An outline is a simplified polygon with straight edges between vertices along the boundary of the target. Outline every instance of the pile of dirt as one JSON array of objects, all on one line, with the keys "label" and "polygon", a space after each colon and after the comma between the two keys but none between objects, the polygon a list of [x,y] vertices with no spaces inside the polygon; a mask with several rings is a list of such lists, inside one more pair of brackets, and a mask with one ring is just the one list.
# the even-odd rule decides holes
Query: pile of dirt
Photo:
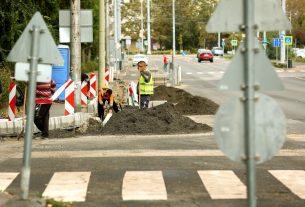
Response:
[{"label": "pile of dirt", "polygon": [[159,86],[154,89],[154,95],[152,96],[152,100],[167,100],[167,102],[176,104],[175,105],[175,109],[179,112],[184,115],[211,115],[215,114],[219,106],[214,102],[206,98],[198,96],[194,96],[187,92],[181,89],[170,87],[163,86]]},{"label": "pile of dirt", "polygon": [[130,109],[125,109],[122,111],[113,115],[101,132],[103,134],[160,134],[197,133],[210,131],[213,129],[207,125],[203,124],[199,124],[184,116],[175,109],[174,105],[169,103],[165,103],[156,107],[145,110],[140,110],[136,108]]}]

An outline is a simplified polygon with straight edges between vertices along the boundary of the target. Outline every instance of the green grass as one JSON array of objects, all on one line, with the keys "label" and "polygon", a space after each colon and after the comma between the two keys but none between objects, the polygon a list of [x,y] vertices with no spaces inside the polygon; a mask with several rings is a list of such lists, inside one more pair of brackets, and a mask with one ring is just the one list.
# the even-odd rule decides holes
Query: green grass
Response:
[{"label": "green grass", "polygon": [[56,201],[53,199],[47,199],[47,205],[50,204],[53,206],[51,207],[73,207],[73,205],[71,204],[66,203],[58,201]]}]

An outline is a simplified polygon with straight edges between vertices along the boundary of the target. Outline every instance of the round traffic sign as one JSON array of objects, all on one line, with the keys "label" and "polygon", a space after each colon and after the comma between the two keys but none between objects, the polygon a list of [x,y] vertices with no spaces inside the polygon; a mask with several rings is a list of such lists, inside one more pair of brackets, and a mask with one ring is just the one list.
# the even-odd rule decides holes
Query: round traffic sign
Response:
[{"label": "round traffic sign", "polygon": [[[261,163],[270,159],[280,150],[284,143],[286,138],[286,121],[284,113],[276,102],[271,98],[263,94],[258,94],[259,98],[255,103],[254,123],[255,143],[255,154],[257,157],[257,163]],[[220,107],[216,114],[214,132],[219,147],[225,155],[234,161],[242,163],[245,156],[245,141],[244,116],[245,118],[244,106],[238,97],[233,97]]]}]

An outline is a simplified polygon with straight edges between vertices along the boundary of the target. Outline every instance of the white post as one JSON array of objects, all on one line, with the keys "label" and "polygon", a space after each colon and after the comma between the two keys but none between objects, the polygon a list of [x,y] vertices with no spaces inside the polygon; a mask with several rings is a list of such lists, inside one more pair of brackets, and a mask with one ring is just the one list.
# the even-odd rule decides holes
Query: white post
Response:
[{"label": "white post", "polygon": [[[282,39],[281,50],[281,57],[280,61],[281,63],[285,63],[286,57],[284,39]],[[286,0],[282,0],[282,8],[285,14],[286,14]],[[286,35],[286,31],[284,30],[280,32],[280,34],[285,36]]]},{"label": "white post", "polygon": [[172,80],[172,84],[174,87],[175,80],[173,79],[175,79],[173,75],[174,75],[175,71],[174,73],[175,64],[174,66],[174,61],[176,50],[176,48],[175,43],[176,45],[175,36],[175,0],[172,0],[172,21],[173,19],[172,28],[173,26],[172,30],[173,34],[172,33],[173,37],[172,52],[172,69],[173,73],[172,76],[173,76]]},{"label": "white post", "polygon": [[220,32],[218,32],[218,47],[220,47],[221,46],[220,41],[221,37],[220,39]]},{"label": "white post", "polygon": [[143,40],[144,35],[143,22],[143,0],[140,0],[141,4],[141,29],[140,33],[141,37],[141,52],[144,52],[144,38]]},{"label": "white post", "polygon": [[151,41],[150,26],[150,0],[147,0],[147,44],[148,42],[147,48],[148,46],[147,50],[147,54],[151,54]]}]

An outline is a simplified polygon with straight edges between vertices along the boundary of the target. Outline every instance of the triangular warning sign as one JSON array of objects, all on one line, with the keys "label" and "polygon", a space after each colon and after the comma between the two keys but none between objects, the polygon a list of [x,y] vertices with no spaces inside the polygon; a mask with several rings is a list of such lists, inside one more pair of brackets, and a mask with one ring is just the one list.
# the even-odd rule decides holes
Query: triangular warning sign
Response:
[{"label": "triangular warning sign", "polygon": [[[207,25],[206,30],[211,33],[220,32],[240,32],[240,27],[243,23],[243,0],[223,0],[219,2],[219,3],[214,13],[209,20]],[[285,15],[278,0],[252,0],[254,4],[254,22],[258,27],[258,31],[272,31],[287,30],[291,29],[291,25],[288,19]]]},{"label": "triangular warning sign", "polygon": [[[260,49],[259,53],[253,53],[253,59],[256,61],[253,61],[254,79],[255,84],[259,85],[260,90],[282,90],[285,88],[274,70],[274,68],[267,57],[262,48],[258,46]],[[245,78],[244,59],[243,54],[239,51],[244,47],[244,43],[241,43],[237,53],[233,59],[222,79],[220,81],[218,85],[220,89],[225,90],[241,90],[241,85],[245,85]]]},{"label": "triangular warning sign", "polygon": [[8,61],[15,62],[28,62],[28,57],[31,56],[32,40],[32,34],[31,29],[33,29],[33,26],[40,28],[43,32],[40,33],[40,40],[38,44],[39,49],[38,56],[43,60],[38,63],[41,63],[59,65],[63,65],[64,62],[62,57],[59,52],[57,47],[40,13],[36,12],[28,24],[10,52],[7,58]]}]

